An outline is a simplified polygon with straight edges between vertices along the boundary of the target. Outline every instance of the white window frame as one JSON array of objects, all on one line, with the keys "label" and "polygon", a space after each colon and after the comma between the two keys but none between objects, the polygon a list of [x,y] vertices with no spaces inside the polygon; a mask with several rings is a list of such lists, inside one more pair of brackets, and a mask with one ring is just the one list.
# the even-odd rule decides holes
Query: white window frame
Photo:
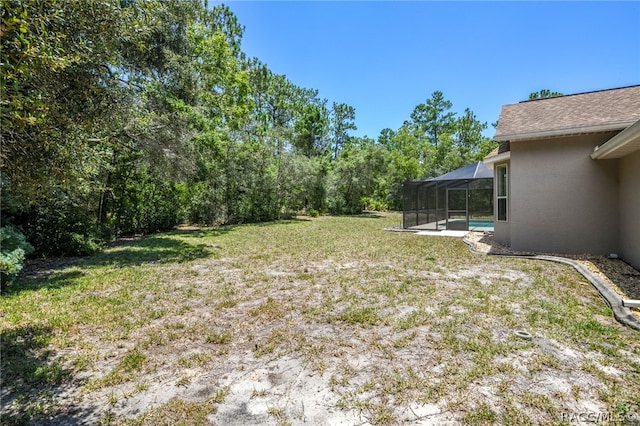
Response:
[{"label": "white window frame", "polygon": [[[509,216],[509,204],[508,200],[509,188],[509,170],[508,163],[503,163],[496,166],[496,221],[501,222],[508,222]],[[500,209],[499,208],[500,200],[504,200],[505,206],[505,218],[500,220],[499,213]],[[504,169],[504,188],[501,187],[500,169]],[[502,188],[504,191],[500,191]]]}]

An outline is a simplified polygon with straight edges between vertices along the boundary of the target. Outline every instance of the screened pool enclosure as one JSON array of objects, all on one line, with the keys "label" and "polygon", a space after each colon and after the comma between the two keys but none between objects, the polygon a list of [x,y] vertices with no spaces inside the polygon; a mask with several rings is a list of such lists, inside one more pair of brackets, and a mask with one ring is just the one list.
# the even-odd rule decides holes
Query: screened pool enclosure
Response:
[{"label": "screened pool enclosure", "polygon": [[403,186],[403,227],[425,230],[467,230],[474,229],[485,230],[493,228],[493,172],[486,167],[481,161],[463,167],[438,177],[424,181],[413,181],[405,182]]}]

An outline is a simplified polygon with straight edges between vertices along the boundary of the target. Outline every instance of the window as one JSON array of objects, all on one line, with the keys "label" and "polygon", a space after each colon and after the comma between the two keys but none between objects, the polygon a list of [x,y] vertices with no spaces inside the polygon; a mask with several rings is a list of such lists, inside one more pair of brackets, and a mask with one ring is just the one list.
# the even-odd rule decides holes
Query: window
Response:
[{"label": "window", "polygon": [[504,164],[496,166],[497,192],[497,221],[507,221],[508,189],[508,171],[507,164]]}]

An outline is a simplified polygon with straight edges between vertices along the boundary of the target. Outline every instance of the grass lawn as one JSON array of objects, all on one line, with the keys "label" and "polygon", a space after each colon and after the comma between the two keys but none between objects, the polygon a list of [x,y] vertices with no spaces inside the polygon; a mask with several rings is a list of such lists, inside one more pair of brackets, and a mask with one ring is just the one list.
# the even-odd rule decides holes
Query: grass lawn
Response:
[{"label": "grass lawn", "polygon": [[[587,420],[640,420],[640,334],[617,323],[596,290],[579,274],[565,265],[529,260],[488,257],[471,253],[462,240],[382,231],[401,222],[400,215],[391,213],[358,217],[324,217],[267,224],[173,231],[126,242],[95,256],[78,259],[47,272],[25,276],[0,298],[0,329],[2,333],[2,424],[242,424],[559,424]],[[522,339],[513,332],[526,329],[534,339]]]}]

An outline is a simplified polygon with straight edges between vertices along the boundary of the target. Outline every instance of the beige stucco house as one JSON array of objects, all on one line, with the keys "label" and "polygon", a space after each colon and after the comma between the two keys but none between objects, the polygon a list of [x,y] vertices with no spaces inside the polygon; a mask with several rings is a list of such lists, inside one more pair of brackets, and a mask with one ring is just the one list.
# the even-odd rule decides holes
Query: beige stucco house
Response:
[{"label": "beige stucco house", "polygon": [[640,270],[640,85],[632,86],[503,105],[495,138],[503,143],[483,160],[494,172],[495,215],[494,238],[516,250],[573,254],[616,254],[636,268]]}]

